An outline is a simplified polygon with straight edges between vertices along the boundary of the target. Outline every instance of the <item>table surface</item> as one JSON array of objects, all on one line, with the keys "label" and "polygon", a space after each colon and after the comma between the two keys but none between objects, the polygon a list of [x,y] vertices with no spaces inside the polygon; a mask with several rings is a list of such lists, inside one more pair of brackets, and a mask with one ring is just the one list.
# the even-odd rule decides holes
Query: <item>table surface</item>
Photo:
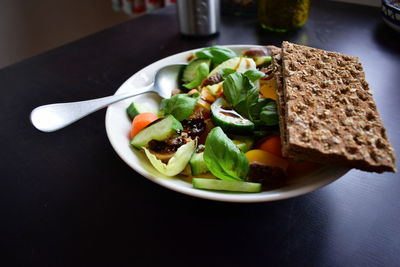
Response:
[{"label": "table surface", "polygon": [[245,204],[216,202],[183,195],[164,188],[140,176],[123,162],[113,150],[107,138],[104,123],[105,110],[92,115],[58,132],[44,133],[35,130],[29,121],[29,113],[36,106],[49,103],[73,101],[110,95],[130,76],[147,65],[164,57],[189,49],[219,44],[279,44],[285,40],[360,57],[390,139],[396,151],[400,151],[399,125],[400,119],[400,95],[398,91],[400,53],[399,36],[381,22],[379,9],[340,3],[315,1],[309,22],[298,31],[285,34],[268,33],[257,27],[256,19],[249,17],[223,17],[220,34],[214,37],[193,39],[183,37],[178,33],[174,7],[170,7],[125,23],[0,70],[1,95],[0,100],[1,143],[0,215],[1,242],[0,265],[5,266],[258,266],[400,266],[400,176],[392,173],[376,174],[353,170],[332,184],[303,196],[278,202]]}]

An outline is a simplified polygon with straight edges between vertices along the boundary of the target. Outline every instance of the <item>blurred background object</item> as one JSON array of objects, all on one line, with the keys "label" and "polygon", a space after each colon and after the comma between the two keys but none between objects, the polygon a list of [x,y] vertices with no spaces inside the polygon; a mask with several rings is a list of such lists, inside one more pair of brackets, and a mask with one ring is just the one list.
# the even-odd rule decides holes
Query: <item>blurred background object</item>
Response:
[{"label": "blurred background object", "polygon": [[44,52],[67,43],[81,38],[131,19],[133,16],[129,16],[121,12],[117,13],[113,11],[110,0],[59,0],[55,1],[47,0],[0,0],[0,68],[4,67],[30,57]]},{"label": "blurred background object", "polygon": [[400,32],[400,0],[382,0],[382,5],[381,9],[382,13],[382,17],[386,24],[387,24],[392,28],[398,32]]},{"label": "blurred background object", "polygon": [[[175,0],[59,0],[55,1],[47,0],[0,0],[0,68],[4,67],[41,53],[113,26],[159,8],[173,4],[177,1]],[[232,15],[246,17],[246,19],[256,18],[257,0],[224,0],[220,0],[222,15]],[[381,0],[313,0],[317,1],[334,1],[354,3],[375,6],[381,6]],[[384,7],[382,15],[389,24],[399,17],[392,11]]]},{"label": "blurred background object", "polygon": [[258,0],[222,0],[221,3],[221,11],[223,15],[228,15],[247,16],[251,16],[255,15],[256,11],[256,1]]},{"label": "blurred background object", "polygon": [[218,33],[219,29],[220,21],[220,0],[177,0],[177,12],[179,24],[179,29],[182,34],[189,36],[205,36],[212,35]]},{"label": "blurred background object", "polygon": [[4,67],[49,50],[113,26],[136,17],[156,8],[172,4],[176,1],[174,0],[90,0],[59,0],[55,1],[47,0],[0,0],[0,68]]},{"label": "blurred background object", "polygon": [[112,7],[115,12],[119,12],[122,11],[129,15],[139,14],[147,12],[150,12],[163,7],[176,3],[176,0],[111,0],[112,4]]},{"label": "blurred background object", "polygon": [[290,30],[296,29],[300,27],[305,24],[308,18],[311,2],[311,0],[258,0],[257,13],[259,22],[262,28],[272,31],[280,32],[284,32]]}]

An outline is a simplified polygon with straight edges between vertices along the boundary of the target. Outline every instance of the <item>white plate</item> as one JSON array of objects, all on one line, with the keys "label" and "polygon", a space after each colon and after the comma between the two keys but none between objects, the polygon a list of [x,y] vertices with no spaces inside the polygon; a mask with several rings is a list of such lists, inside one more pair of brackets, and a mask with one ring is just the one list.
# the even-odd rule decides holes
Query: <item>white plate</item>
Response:
[{"label": "white plate", "polygon": [[[109,106],[106,115],[106,131],[111,144],[119,156],[131,167],[137,172],[150,180],[167,188],[189,195],[202,198],[221,201],[234,202],[258,202],[271,201],[290,198],[308,193],[332,182],[346,173],[349,168],[335,166],[329,167],[324,167],[306,175],[294,179],[287,185],[278,189],[256,193],[230,193],[209,191],[194,189],[191,184],[177,178],[166,177],[153,168],[147,159],[144,154],[132,148],[129,143],[129,135],[131,124],[126,115],[126,109],[133,100],[153,106],[157,109],[160,99],[159,97],[153,94],[146,94],[122,101]],[[160,60],[144,68],[132,76],[117,90],[115,94],[119,94],[151,83],[157,70],[166,65],[181,63],[186,63],[189,55],[198,49],[176,54]],[[234,50],[236,53],[257,46],[249,45],[229,45],[228,47]]]}]

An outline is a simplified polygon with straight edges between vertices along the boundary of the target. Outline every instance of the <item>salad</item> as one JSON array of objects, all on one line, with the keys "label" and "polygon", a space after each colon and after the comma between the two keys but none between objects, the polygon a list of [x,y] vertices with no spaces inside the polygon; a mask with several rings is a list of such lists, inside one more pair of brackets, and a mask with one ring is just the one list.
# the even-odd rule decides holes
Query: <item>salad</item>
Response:
[{"label": "salad", "polygon": [[176,176],[192,182],[194,188],[209,190],[217,190],[254,193],[284,185],[288,176],[297,171],[308,167],[308,163],[300,163],[282,157],[279,130],[279,120],[276,102],[276,84],[270,49],[267,47],[253,48],[237,54],[229,48],[213,46],[201,50],[193,54],[180,76],[181,86],[174,91],[171,98],[162,100],[158,110],[153,110],[134,101],[127,108],[127,113],[132,123],[130,134],[130,145],[145,154],[154,168],[166,176]]}]

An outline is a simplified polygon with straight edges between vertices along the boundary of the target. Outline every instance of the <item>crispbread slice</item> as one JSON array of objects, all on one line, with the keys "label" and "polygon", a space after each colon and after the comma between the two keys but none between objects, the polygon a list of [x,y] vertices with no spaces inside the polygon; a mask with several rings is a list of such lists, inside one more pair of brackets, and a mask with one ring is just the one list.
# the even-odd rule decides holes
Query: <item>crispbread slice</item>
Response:
[{"label": "crispbread slice", "polygon": [[357,58],[337,53],[294,44],[287,42],[282,42],[282,51],[283,86],[278,89],[278,94],[282,124],[281,128],[283,151],[286,156],[317,162],[324,163],[345,165],[363,170],[377,172],[396,171],[394,151],[387,137],[370,90],[361,64]]},{"label": "crispbread slice", "polygon": [[272,63],[274,67],[274,77],[276,82],[277,104],[277,108],[279,115],[280,120],[279,121],[279,126],[281,138],[282,150],[282,155],[288,158],[287,147],[286,126],[285,103],[286,102],[285,97],[283,93],[283,86],[282,63],[282,59],[281,55],[282,53],[282,49],[271,49]]}]

